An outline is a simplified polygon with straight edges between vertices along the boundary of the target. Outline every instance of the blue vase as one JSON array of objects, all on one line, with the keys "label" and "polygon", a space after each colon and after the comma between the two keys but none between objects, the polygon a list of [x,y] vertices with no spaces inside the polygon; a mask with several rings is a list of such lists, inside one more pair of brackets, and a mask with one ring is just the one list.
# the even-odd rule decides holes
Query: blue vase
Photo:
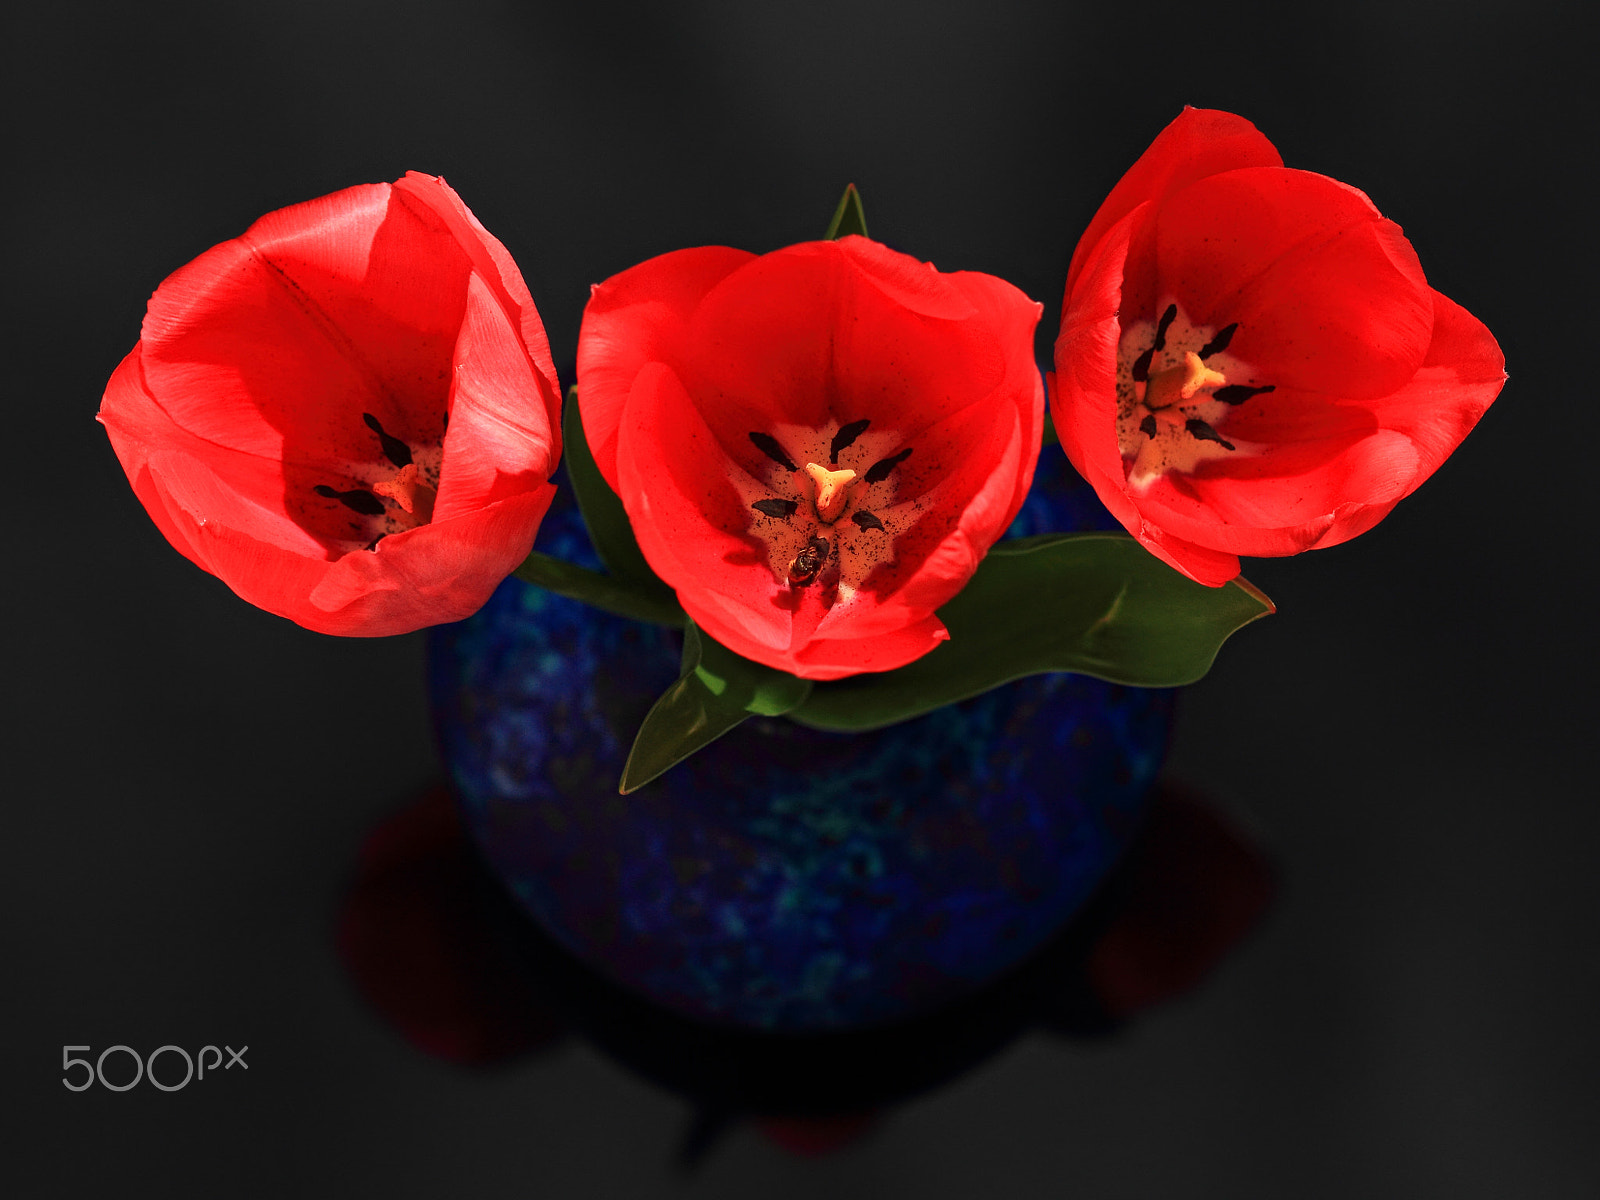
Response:
[{"label": "blue vase", "polygon": [[[531,918],[588,965],[673,1010],[704,1021],[787,1032],[836,1030],[890,1022],[957,1001],[1017,964],[1075,916],[1113,867],[1136,830],[1166,746],[1173,696],[1065,674],[1033,676],[900,725],[864,734],[827,734],[780,719],[753,718],[639,792],[621,797],[616,785],[634,734],[653,701],[678,676],[680,633],[615,617],[509,579],[476,616],[430,634],[429,675],[438,739],[468,826],[492,869]],[[1034,487],[1009,536],[1115,525],[1053,445],[1042,453]],[[539,532],[540,550],[597,566],[574,508],[555,506]]]}]

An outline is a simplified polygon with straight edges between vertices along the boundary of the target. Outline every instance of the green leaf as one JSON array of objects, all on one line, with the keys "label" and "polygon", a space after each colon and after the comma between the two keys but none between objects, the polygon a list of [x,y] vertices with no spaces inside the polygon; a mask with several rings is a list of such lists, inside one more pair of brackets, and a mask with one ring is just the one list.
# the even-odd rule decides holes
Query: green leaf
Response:
[{"label": "green leaf", "polygon": [[904,668],[818,684],[790,718],[807,725],[828,730],[864,730],[899,722],[1036,672],[1071,671],[1138,687],[1169,687],[1190,683],[1205,675],[1223,641],[1235,631],[1276,609],[1266,596],[1241,578],[1217,589],[1198,584],[1165,565],[1124,534],[1047,534],[996,544],[966,587],[937,613],[949,629],[950,640]]},{"label": "green leaf", "polygon": [[824,236],[824,240],[834,240],[849,235],[868,236],[861,196],[852,182],[848,185]]},{"label": "green leaf", "polygon": [[619,789],[624,794],[634,791],[753,715],[778,716],[802,703],[813,687],[810,681],[746,660],[706,636],[691,622],[686,625],[682,673],[679,679],[661,696],[645,718],[625,764]]},{"label": "green leaf", "polygon": [[652,589],[638,582],[596,572],[534,550],[513,573],[522,580],[563,596],[575,599],[620,616],[671,626],[681,625],[687,618],[672,592],[658,583],[658,589]]}]

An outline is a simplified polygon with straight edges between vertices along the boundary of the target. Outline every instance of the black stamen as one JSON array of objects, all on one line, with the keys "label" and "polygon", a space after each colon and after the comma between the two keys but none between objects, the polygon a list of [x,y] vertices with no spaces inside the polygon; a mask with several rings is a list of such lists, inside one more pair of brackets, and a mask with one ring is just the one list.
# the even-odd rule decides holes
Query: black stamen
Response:
[{"label": "black stamen", "polygon": [[813,582],[831,552],[832,546],[824,537],[813,537],[791,563],[788,572],[791,585],[797,587],[804,587]]},{"label": "black stamen", "polygon": [[1234,450],[1235,446],[1224,438],[1210,425],[1206,422],[1197,418],[1191,418],[1186,421],[1186,428],[1190,435],[1199,440],[1216,442],[1228,450]]},{"label": "black stamen", "polygon": [[1244,385],[1227,385],[1212,392],[1212,398],[1230,405],[1237,405],[1242,403],[1256,395],[1268,393],[1275,390],[1275,385],[1270,385],[1255,387]]},{"label": "black stamen", "polygon": [[1170,304],[1159,319],[1153,344],[1136,359],[1132,371],[1134,382],[1147,382],[1154,354],[1164,348],[1166,334],[1177,313],[1177,304]]},{"label": "black stamen", "polygon": [[382,501],[374,494],[364,489],[355,489],[342,492],[326,485],[317,485],[312,489],[317,495],[338,500],[347,507],[360,514],[370,516],[382,516],[386,511]]},{"label": "black stamen", "polygon": [[852,514],[851,519],[860,529],[865,530],[871,529],[880,531],[884,529],[882,521],[874,514],[865,510],[858,510]]},{"label": "black stamen", "polygon": [[838,457],[842,450],[851,445],[870,425],[870,419],[861,419],[842,426],[834,436],[830,445],[830,461],[836,465]]},{"label": "black stamen", "polygon": [[766,516],[777,518],[786,518],[794,514],[798,506],[798,500],[774,498],[760,501],[753,503],[751,507]]},{"label": "black stamen", "polygon": [[748,436],[752,443],[768,457],[792,472],[798,469],[775,438],[768,434],[760,432],[750,432]]},{"label": "black stamen", "polygon": [[369,413],[363,413],[363,420],[379,437],[384,455],[394,466],[402,468],[413,463],[413,456],[405,442],[386,433],[377,418]]},{"label": "black stamen", "polygon": [[907,447],[896,454],[881,460],[868,469],[864,477],[867,483],[875,483],[886,479],[895,466],[909,457],[913,448]]},{"label": "black stamen", "polygon": [[1152,414],[1146,416],[1140,423],[1139,428],[1148,438],[1153,439],[1157,436],[1157,422],[1155,416]]},{"label": "black stamen", "polygon": [[1198,357],[1203,360],[1207,359],[1216,353],[1222,352],[1226,349],[1238,327],[1237,321],[1224,327],[1198,352]]},{"label": "black stamen", "polygon": [[1169,305],[1159,320],[1152,349],[1159,351],[1164,348],[1166,334],[1170,326],[1177,316],[1177,307],[1175,303]]}]

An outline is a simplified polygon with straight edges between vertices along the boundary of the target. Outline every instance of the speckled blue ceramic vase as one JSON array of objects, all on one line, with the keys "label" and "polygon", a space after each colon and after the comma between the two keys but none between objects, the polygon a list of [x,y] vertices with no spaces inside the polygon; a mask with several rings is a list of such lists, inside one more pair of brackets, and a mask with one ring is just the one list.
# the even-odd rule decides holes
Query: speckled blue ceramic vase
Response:
[{"label": "speckled blue ceramic vase", "polygon": [[[1118,859],[1136,828],[1166,745],[1172,694],[1120,688],[1074,675],[1035,676],[885,730],[853,735],[813,731],[783,719],[754,718],[637,793],[619,796],[616,784],[639,721],[679,672],[679,633],[617,618],[510,579],[476,616],[430,635],[430,681],[439,740],[468,824],[490,865],[534,920],[587,964],[676,1011],[708,1021],[783,1031],[820,1031],[887,1022],[957,1000],[1020,961],[1075,915]],[[1056,447],[1046,447],[1030,499],[1010,535],[1113,526]],[[540,531],[541,550],[596,566],[574,510],[555,508]]]}]

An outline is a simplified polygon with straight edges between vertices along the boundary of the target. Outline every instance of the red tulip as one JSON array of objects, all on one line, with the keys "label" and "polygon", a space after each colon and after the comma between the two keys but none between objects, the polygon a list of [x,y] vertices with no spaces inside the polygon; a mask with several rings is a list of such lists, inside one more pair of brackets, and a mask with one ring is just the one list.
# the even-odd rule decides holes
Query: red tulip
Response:
[{"label": "red tulip", "polygon": [[1326,177],[1284,168],[1273,145],[1242,117],[1186,108],[1124,176],[1097,213],[1072,257],[1052,387],[1052,413],[1067,454],[1110,510],[1149,550],[1199,582],[1219,586],[1239,573],[1239,555],[1280,556],[1344,541],[1368,530],[1439,467],[1493,401],[1505,379],[1503,355],[1485,326],[1428,285],[1410,244],[1360,191]]},{"label": "red tulip", "polygon": [[998,278],[976,273],[945,274],[861,236],[798,245],[760,257],[721,246],[684,250],[649,260],[596,287],[584,317],[577,353],[582,420],[600,471],[620,496],[645,557],[696,622],[714,638],[748,659],[819,681],[898,667],[928,652],[948,635],[934,612],[964,585],[1019,508],[1032,477],[1043,418],[1043,393],[1031,346],[1040,307]]},{"label": "red tulip", "polygon": [[250,602],[319,632],[380,637],[466,617],[525,558],[554,490],[548,479],[559,454],[559,390],[543,326],[514,262],[443,180],[412,172],[396,183],[359,186],[266,215],[239,237],[214,247],[161,283],[150,303],[139,342],[111,377],[99,417],[140,500],[172,545]]}]

